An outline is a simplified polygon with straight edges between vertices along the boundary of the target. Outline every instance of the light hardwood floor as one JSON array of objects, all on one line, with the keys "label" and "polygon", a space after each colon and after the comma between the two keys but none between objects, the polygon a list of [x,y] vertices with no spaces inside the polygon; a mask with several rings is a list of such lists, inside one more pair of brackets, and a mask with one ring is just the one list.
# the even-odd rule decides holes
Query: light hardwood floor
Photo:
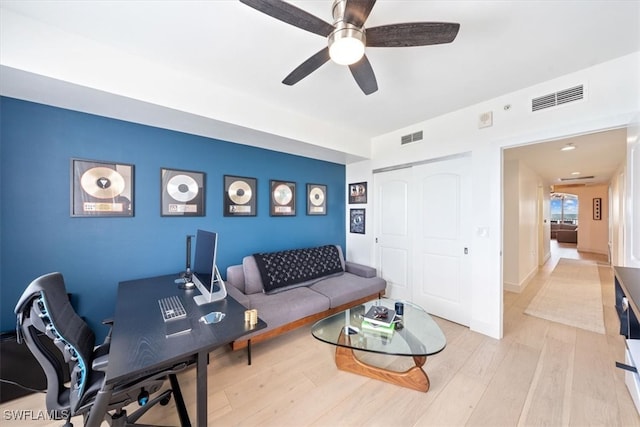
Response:
[{"label": "light hardwood floor", "polygon": [[[624,383],[623,372],[615,368],[615,361],[624,361],[624,340],[617,332],[619,326],[614,307],[613,274],[604,257],[575,251],[570,245],[558,245],[553,241],[552,256],[521,294],[504,292],[504,339],[495,340],[448,321],[437,319],[448,340],[446,349],[427,360],[425,367],[431,381],[431,389],[425,394],[337,370],[333,360],[334,348],[314,339],[306,327],[253,347],[253,366],[247,366],[245,353],[220,349],[212,353],[209,369],[209,426],[380,426],[588,426],[640,426],[640,420]],[[603,335],[525,315],[523,311],[549,275],[560,257],[589,259],[604,262],[599,267],[602,283],[604,312],[607,334]],[[44,410],[44,395],[33,395],[0,405],[1,425],[40,426],[63,424],[44,420],[28,422],[8,421],[5,410]],[[140,422],[178,425],[172,402],[166,407],[153,408]],[[179,375],[190,414],[194,414],[194,369]],[[370,361],[400,369],[409,366],[406,358],[363,355]],[[76,426],[81,425],[81,418],[75,418]]]}]

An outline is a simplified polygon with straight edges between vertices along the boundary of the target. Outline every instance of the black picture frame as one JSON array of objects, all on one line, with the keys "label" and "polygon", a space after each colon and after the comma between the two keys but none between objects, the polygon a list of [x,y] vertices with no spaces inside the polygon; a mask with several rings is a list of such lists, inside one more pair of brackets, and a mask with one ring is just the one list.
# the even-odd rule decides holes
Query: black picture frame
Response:
[{"label": "black picture frame", "polygon": [[327,186],[322,184],[317,184],[307,183],[307,215],[327,215]]},{"label": "black picture frame", "polygon": [[358,183],[352,183],[348,185],[349,204],[367,204],[367,182],[360,182]]},{"label": "black picture frame", "polygon": [[257,216],[257,178],[228,175],[223,175],[223,216],[228,217]]},{"label": "black picture frame", "polygon": [[205,216],[206,175],[204,172],[167,168],[161,168],[160,172],[161,202],[161,216],[166,217],[198,217]]},{"label": "black picture frame", "polygon": [[134,217],[134,165],[117,162],[71,158],[70,163],[70,217]]},{"label": "black picture frame", "polygon": [[270,180],[270,216],[296,216],[296,183],[287,181],[275,180]]},{"label": "black picture frame", "polygon": [[362,234],[366,234],[366,213],[365,209],[357,208],[359,209],[350,209],[350,233]]},{"label": "black picture frame", "polygon": [[602,199],[600,198],[593,198],[593,220],[601,220],[602,218]]}]

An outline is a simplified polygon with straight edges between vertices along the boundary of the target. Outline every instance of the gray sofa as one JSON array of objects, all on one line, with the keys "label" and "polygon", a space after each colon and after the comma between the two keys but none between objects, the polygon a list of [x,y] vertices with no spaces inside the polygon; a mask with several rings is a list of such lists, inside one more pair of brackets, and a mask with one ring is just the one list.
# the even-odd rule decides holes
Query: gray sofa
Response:
[{"label": "gray sofa", "polygon": [[551,223],[551,239],[556,239],[560,243],[577,243],[578,225],[559,223]]},{"label": "gray sofa", "polygon": [[244,257],[242,264],[228,267],[226,273],[227,293],[249,309],[257,309],[259,317],[267,323],[268,327],[245,336],[231,344],[234,350],[246,347],[249,339],[253,343],[265,340],[327,316],[382,296],[386,288],[386,280],[376,276],[376,269],[367,266],[345,261],[341,248],[337,245],[328,245],[320,247],[258,254]]}]

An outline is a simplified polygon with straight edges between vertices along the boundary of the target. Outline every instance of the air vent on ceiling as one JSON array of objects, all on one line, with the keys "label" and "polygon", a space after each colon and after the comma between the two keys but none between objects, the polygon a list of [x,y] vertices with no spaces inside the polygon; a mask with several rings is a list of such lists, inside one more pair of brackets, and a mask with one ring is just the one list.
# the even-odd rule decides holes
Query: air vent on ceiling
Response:
[{"label": "air vent on ceiling", "polygon": [[560,178],[560,181],[573,181],[580,180],[593,179],[596,177],[594,176],[580,176],[582,177],[564,178]]},{"label": "air vent on ceiling", "polygon": [[544,109],[584,99],[584,85],[580,85],[550,94],[542,96],[532,99],[532,112],[538,111]]},{"label": "air vent on ceiling", "polygon": [[419,131],[414,133],[405,135],[401,137],[401,145],[403,145],[418,141],[423,139],[423,131]]}]

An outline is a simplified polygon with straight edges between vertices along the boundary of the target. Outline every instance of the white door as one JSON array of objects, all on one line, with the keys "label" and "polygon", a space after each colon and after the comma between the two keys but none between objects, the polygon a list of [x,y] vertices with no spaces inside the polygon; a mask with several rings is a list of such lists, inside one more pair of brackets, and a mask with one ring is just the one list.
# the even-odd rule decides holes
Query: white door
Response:
[{"label": "white door", "polygon": [[471,278],[470,232],[471,202],[471,157],[463,157],[454,159],[421,165],[413,168],[413,182],[416,187],[416,195],[418,206],[413,235],[413,301],[432,314],[468,326],[470,322],[471,296],[470,288]]},{"label": "white door", "polygon": [[387,295],[392,298],[411,301],[423,307],[430,313],[467,326],[470,322],[471,293],[470,214],[471,203],[470,156],[416,166],[409,168],[374,174],[375,200],[374,225],[376,244],[376,265],[381,276],[388,282]]},{"label": "white door", "polygon": [[374,213],[375,249],[376,265],[379,275],[387,281],[386,296],[397,299],[411,300],[411,248],[409,216],[410,212],[409,201],[411,174],[411,168],[407,168],[387,172],[374,174],[374,185],[375,209]]}]

